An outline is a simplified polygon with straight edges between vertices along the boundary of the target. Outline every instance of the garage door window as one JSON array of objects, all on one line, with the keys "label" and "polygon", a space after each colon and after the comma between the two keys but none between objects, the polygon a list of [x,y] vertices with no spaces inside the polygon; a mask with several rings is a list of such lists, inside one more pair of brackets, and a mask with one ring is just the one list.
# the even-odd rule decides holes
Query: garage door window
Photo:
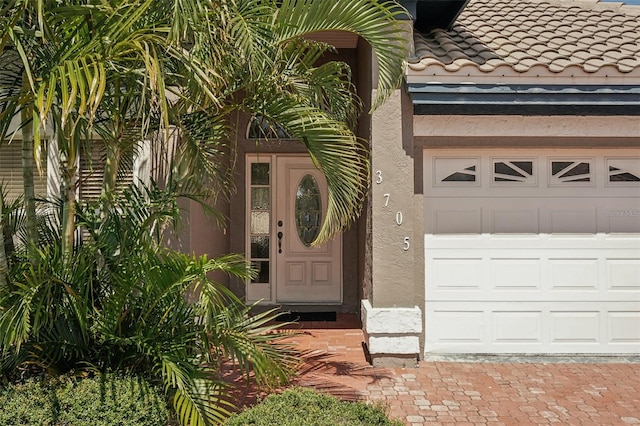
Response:
[{"label": "garage door window", "polygon": [[447,186],[451,185],[458,186],[478,186],[475,184],[479,183],[479,158],[446,158],[438,157],[434,159],[434,179],[438,186]]},{"label": "garage door window", "polygon": [[640,158],[610,159],[607,159],[608,177],[608,182],[615,184],[633,184],[633,182],[640,182]]},{"label": "garage door window", "polygon": [[535,163],[533,159],[515,159],[493,159],[493,173],[492,182],[496,184],[514,184],[535,185],[537,182],[535,168]]},{"label": "garage door window", "polygon": [[564,186],[577,184],[580,185],[590,184],[592,181],[593,159],[550,159],[550,166],[551,171],[550,184],[552,186]]}]

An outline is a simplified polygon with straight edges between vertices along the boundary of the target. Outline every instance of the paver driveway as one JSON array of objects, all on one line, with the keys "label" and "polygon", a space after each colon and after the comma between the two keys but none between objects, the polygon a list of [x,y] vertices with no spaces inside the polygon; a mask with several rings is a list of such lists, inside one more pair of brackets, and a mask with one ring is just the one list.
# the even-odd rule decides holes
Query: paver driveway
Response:
[{"label": "paver driveway", "polygon": [[444,424],[467,425],[491,424],[518,425],[555,423],[573,425],[613,425],[640,424],[640,364],[631,362],[622,363],[608,362],[551,362],[420,362],[418,368],[392,369],[371,367],[365,359],[363,348],[363,336],[355,317],[341,316],[336,323],[306,323],[302,334],[293,339],[299,347],[310,351],[310,356],[298,381],[299,385],[317,388],[334,394],[344,399],[356,399],[382,402],[389,407],[390,415],[410,425],[433,425]]}]

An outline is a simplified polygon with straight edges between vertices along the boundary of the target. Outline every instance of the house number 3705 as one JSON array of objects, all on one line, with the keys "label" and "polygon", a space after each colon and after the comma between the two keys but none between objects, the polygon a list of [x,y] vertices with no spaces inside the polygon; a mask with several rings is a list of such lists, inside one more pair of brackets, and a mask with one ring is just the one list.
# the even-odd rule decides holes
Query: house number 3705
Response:
[{"label": "house number 3705", "polygon": [[[397,211],[395,217],[395,221],[398,226],[402,225],[404,219],[402,211]],[[383,182],[383,176],[381,170],[376,170],[375,175],[375,183],[379,185]],[[406,236],[403,238],[402,248],[404,251],[408,251],[410,247],[410,238]],[[383,205],[386,209],[389,205],[391,195],[390,193],[383,193],[384,201]]]}]

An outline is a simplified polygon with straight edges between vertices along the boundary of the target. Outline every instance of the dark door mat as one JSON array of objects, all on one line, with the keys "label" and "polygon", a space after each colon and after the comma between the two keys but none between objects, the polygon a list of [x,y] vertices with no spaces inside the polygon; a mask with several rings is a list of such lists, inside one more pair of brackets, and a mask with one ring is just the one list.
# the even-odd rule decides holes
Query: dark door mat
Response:
[{"label": "dark door mat", "polygon": [[288,313],[283,313],[277,316],[277,321],[288,322],[294,321],[303,322],[319,321],[334,322],[337,320],[337,316],[336,312],[292,312]]}]

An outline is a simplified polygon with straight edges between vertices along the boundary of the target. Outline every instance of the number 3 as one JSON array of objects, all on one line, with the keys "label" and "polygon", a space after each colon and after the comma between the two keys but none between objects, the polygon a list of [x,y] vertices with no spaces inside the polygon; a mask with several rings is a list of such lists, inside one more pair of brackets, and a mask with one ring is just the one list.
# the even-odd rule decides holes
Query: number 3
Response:
[{"label": "number 3", "polygon": [[410,238],[408,237],[404,237],[403,248],[404,251],[408,251],[410,247]]},{"label": "number 3", "polygon": [[377,170],[376,173],[376,184],[381,184],[383,179],[382,178],[382,172],[381,170]]}]

